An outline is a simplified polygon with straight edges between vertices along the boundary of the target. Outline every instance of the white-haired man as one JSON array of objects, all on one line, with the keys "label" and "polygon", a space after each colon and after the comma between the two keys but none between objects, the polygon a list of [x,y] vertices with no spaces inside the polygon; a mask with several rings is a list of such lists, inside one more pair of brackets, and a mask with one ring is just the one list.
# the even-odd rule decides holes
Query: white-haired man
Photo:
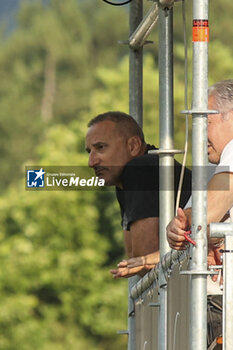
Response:
[{"label": "white-haired man", "polygon": [[[212,222],[222,222],[227,220],[233,222],[233,80],[227,80],[216,83],[208,89],[208,108],[214,110],[218,110],[219,114],[212,114],[208,116],[208,156],[209,162],[217,165],[213,176],[208,184],[207,211],[207,222],[208,226]],[[179,250],[185,249],[187,242],[184,236],[185,232],[191,225],[191,218],[192,210],[191,208],[184,210],[180,208],[177,214],[167,226],[167,238],[171,248]],[[221,294],[214,296],[208,296],[208,346],[210,346],[216,337],[220,335],[222,331],[221,312]],[[208,236],[208,265],[217,265],[221,264],[221,250],[223,247],[223,241],[218,239],[213,239]],[[212,278],[216,281],[217,275]],[[215,309],[215,313],[211,312]]]},{"label": "white-haired man", "polygon": [[[227,218],[233,222],[233,137],[233,80],[227,80],[216,83],[209,88],[208,108],[218,110],[219,114],[212,114],[208,116],[208,157],[210,163],[217,164],[215,172],[208,185],[207,223],[225,221]],[[177,216],[173,218],[167,227],[167,236],[170,247],[177,250],[184,249],[187,243],[184,236],[186,229],[191,226],[191,209],[184,210],[179,209]],[[221,240],[208,238],[210,252],[212,251],[214,257],[218,260],[219,256],[219,247],[222,242]]]}]

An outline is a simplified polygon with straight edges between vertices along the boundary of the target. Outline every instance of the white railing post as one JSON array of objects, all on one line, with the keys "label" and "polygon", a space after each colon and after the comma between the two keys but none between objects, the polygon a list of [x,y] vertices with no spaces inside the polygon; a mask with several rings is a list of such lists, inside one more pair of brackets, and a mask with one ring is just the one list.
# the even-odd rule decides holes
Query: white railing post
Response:
[{"label": "white railing post", "polygon": [[225,238],[225,247],[223,251],[223,294],[223,350],[228,350],[233,349],[233,223],[210,223],[210,237],[220,237]]}]

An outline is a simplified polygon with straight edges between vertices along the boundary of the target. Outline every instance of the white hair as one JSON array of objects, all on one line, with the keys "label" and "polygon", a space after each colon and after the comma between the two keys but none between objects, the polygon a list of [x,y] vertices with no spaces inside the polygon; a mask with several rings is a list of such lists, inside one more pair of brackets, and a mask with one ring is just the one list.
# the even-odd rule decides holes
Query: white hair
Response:
[{"label": "white hair", "polygon": [[218,82],[215,84],[209,87],[208,91],[208,95],[209,97],[213,96],[214,100],[214,105],[213,107],[221,113],[223,114],[233,110],[233,79],[229,80],[225,80]]}]

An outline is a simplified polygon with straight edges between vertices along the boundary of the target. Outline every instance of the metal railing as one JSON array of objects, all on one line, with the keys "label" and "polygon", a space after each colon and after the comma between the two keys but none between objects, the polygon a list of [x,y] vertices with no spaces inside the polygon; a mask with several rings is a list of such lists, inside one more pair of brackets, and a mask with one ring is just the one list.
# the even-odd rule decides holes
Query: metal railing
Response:
[{"label": "metal railing", "polygon": [[167,321],[166,330],[167,340],[166,338],[167,349],[176,350],[187,350],[189,346],[189,305],[190,283],[190,277],[181,273],[188,268],[189,256],[187,252],[181,252],[173,251],[166,254],[161,260],[158,266],[152,270],[134,285],[131,291],[131,297],[134,301],[135,319],[135,350],[143,349],[148,350],[153,350],[158,349],[158,341],[161,336],[159,324],[159,314],[162,301],[160,297],[159,275],[163,270],[165,284],[162,286],[167,289]]},{"label": "metal railing", "polygon": [[[157,267],[151,271],[141,279],[131,278],[129,282],[129,295],[128,350],[203,350],[207,348],[207,277],[211,272],[207,270],[207,217],[206,213],[207,193],[207,125],[207,115],[215,111],[208,111],[208,0],[193,0],[193,58],[192,109],[183,113],[192,115],[193,160],[192,229],[197,246],[188,252],[169,251],[165,233],[166,226],[174,214],[174,199],[172,191],[160,191],[160,250],[161,260]],[[173,12],[174,0],[156,0],[147,14],[143,19],[143,0],[135,0],[130,3],[130,32],[129,39],[130,61],[129,97],[130,101],[130,113],[142,127],[143,122],[142,79],[143,46],[158,19],[159,27],[159,64],[160,80],[159,84],[160,102],[160,146],[159,151],[160,165],[172,165],[175,152],[173,142]],[[222,227],[212,226],[212,234],[216,235],[220,231],[225,238],[225,246],[223,263],[224,275],[224,320],[223,324],[224,350],[233,349],[233,270],[233,227],[226,226]],[[160,181],[162,188],[172,189],[173,175],[167,176],[161,172]],[[166,171],[169,167],[161,166],[162,171]],[[196,190],[198,181],[200,190]],[[202,169],[201,177],[198,169]]]}]

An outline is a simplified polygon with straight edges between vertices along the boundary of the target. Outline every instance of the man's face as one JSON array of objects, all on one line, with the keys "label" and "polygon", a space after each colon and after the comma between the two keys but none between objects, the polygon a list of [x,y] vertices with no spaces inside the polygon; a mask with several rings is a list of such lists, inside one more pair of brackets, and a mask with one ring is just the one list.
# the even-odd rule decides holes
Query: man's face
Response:
[{"label": "man's face", "polygon": [[[233,122],[232,111],[225,113],[225,119],[224,118],[223,114],[214,114],[208,115],[208,156],[209,162],[216,164],[220,163],[220,157],[224,148],[229,141],[233,138]],[[214,98],[212,95],[209,99],[208,108],[213,110],[215,109]]]},{"label": "man's face", "polygon": [[131,154],[130,149],[127,138],[125,136],[121,135],[116,123],[107,120],[102,122],[97,123],[89,127],[86,137],[86,149],[89,154],[88,166],[94,169],[95,173],[99,178],[104,179],[106,185],[113,185],[120,186],[120,176],[125,165],[129,160],[133,158]]}]

